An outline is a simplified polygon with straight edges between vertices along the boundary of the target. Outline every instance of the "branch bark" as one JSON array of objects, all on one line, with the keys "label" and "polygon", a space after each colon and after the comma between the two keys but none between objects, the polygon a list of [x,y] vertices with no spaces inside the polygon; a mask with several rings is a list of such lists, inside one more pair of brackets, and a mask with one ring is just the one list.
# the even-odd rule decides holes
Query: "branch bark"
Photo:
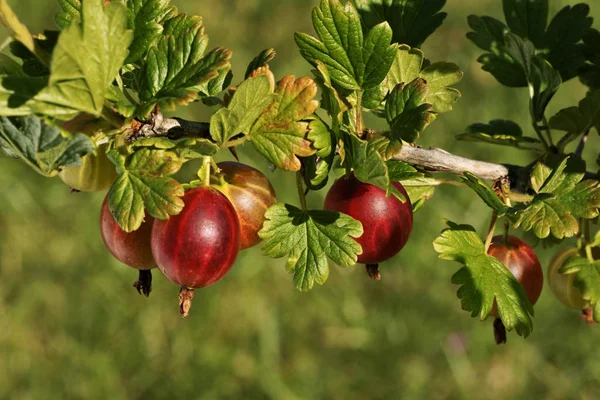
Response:
[{"label": "branch bark", "polygon": [[417,147],[407,146],[403,146],[401,152],[392,159],[403,161],[413,165],[417,165],[428,171],[437,172],[446,172],[461,175],[466,171],[471,173],[482,179],[489,180],[495,180],[510,175],[522,167],[517,166],[498,164],[475,160],[470,159],[454,155],[442,149],[437,148],[425,149]]},{"label": "branch bark", "polygon": [[[508,164],[500,164],[480,161],[458,156],[438,148],[427,149],[410,146],[403,146],[399,154],[395,155],[393,159],[403,161],[431,172],[444,172],[461,175],[465,172],[469,172],[481,179],[488,180],[496,180],[508,176],[512,191],[519,193],[525,193],[529,184],[529,178],[530,168]],[[198,122],[190,121],[179,118],[163,118],[162,113],[154,113],[149,121],[145,122],[135,121],[131,129],[130,139],[133,141],[141,138],[154,137],[168,137],[172,139],[187,137],[202,138],[211,140],[210,129],[210,124],[205,122]],[[598,179],[598,176],[592,173],[587,173],[586,178]]]}]

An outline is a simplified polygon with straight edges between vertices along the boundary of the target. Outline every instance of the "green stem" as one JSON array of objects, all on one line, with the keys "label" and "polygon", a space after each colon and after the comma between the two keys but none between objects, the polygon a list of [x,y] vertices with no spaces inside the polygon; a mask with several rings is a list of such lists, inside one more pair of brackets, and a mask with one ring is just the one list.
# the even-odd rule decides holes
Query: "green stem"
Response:
[{"label": "green stem", "polygon": [[211,166],[212,158],[213,157],[208,156],[204,156],[203,159],[203,167],[202,165],[204,175],[202,179],[203,183],[203,186],[207,188],[210,187]]},{"label": "green stem", "polygon": [[535,131],[544,147],[545,152],[549,152],[550,151],[550,147],[538,125],[534,122],[532,124],[533,128]]},{"label": "green stem", "polygon": [[116,113],[106,106],[102,107],[101,117],[104,119],[116,128],[118,129],[122,128],[125,122],[125,118],[119,114]]},{"label": "green stem", "polygon": [[494,233],[497,220],[498,216],[496,210],[492,211],[492,216],[488,232],[485,243],[485,252],[487,253],[491,244]]},{"label": "green stem", "polygon": [[308,210],[306,198],[304,191],[303,184],[303,178],[302,174],[299,170],[296,174],[296,184],[300,201],[303,212]]},{"label": "green stem", "polygon": [[235,147],[244,143],[249,140],[249,137],[245,135],[245,136],[242,137],[237,139],[228,141],[229,142],[225,143],[224,147],[229,147],[227,148]]},{"label": "green stem", "polygon": [[355,115],[356,133],[358,137],[361,137],[363,131],[362,114],[362,96],[363,94],[361,90],[358,90],[356,98],[357,98],[355,107]]},{"label": "green stem", "polygon": [[543,128],[546,133],[546,134],[550,147],[554,147],[554,144],[552,139],[551,132],[546,116],[544,116],[543,119]]}]

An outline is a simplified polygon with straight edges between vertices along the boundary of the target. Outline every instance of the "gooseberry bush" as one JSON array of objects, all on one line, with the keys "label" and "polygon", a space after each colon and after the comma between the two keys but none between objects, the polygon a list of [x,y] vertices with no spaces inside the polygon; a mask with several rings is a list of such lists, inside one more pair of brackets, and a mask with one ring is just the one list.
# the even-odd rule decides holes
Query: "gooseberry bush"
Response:
[{"label": "gooseberry bush", "polygon": [[[519,148],[531,156],[529,165],[497,164],[459,157],[437,148],[419,148],[419,138],[439,114],[451,111],[461,95],[454,87],[464,75],[458,65],[423,53],[422,44],[443,24],[445,0],[355,0],[344,5],[337,0],[320,0],[311,13],[315,34],[295,33],[295,46],[313,69],[311,77],[275,76],[269,67],[276,51],[267,48],[249,63],[244,77],[232,77],[232,52],[222,47],[209,48],[201,17],[182,14],[167,0],[58,0],[62,10],[56,17],[57,29],[34,35],[23,25],[5,0],[0,0],[0,15],[12,38],[0,54],[0,146],[8,156],[19,158],[43,176],[60,178],[74,191],[108,191],[101,212],[101,234],[110,252],[122,262],[141,271],[135,288],[148,296],[154,266],[180,288],[180,311],[185,317],[190,309],[193,289],[212,285],[228,273],[241,250],[259,244],[265,257],[283,258],[296,288],[304,292],[327,280],[330,264],[347,267],[363,262],[372,278],[380,279],[378,265],[409,246],[413,219],[419,224],[418,210],[432,197],[437,186],[448,183],[469,189],[489,207],[491,223],[488,232],[479,233],[470,225],[450,221],[432,245],[441,258],[462,264],[452,278],[463,309],[483,320],[492,315],[498,343],[507,329],[527,338],[533,328],[533,305],[543,288],[543,270],[532,248],[514,235],[530,232],[549,246],[576,236],[577,247],[559,255],[547,274],[553,293],[568,306],[584,310],[588,319],[600,320],[600,264],[597,255],[600,194],[597,165],[586,165],[582,158],[600,129],[600,32],[593,27],[588,4],[575,4],[549,16],[548,0],[503,0],[504,17],[469,16],[467,38],[483,52],[477,61],[503,86],[528,89],[531,125],[524,127],[503,118],[470,124],[456,139]],[[212,156],[229,150],[239,161],[237,147],[249,144],[273,166],[296,175],[298,204],[277,203],[274,189],[264,173],[239,163],[216,164]],[[550,116],[545,110],[563,83],[576,78],[590,90],[579,103]],[[214,111],[208,122],[163,116],[164,109],[174,113],[195,101]],[[323,209],[307,209],[307,195],[330,186]],[[198,178],[181,182],[174,177],[186,162],[198,162]],[[364,125],[365,112],[384,120],[390,128],[378,132]],[[494,237],[498,223],[505,234]]]}]

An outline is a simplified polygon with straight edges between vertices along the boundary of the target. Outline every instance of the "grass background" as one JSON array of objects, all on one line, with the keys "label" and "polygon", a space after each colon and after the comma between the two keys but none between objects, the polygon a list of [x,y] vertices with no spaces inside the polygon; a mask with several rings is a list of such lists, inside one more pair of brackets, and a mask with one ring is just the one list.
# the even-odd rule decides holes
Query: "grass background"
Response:
[{"label": "grass background", "polygon": [[[102,243],[98,228],[99,209],[104,194],[72,194],[59,179],[43,179],[18,161],[1,156],[0,165],[0,399],[374,399],[411,398],[444,399],[596,399],[600,397],[600,327],[581,323],[577,312],[560,306],[546,286],[536,307],[533,335],[526,340],[510,333],[507,345],[497,346],[493,343],[491,321],[480,322],[461,310],[450,278],[459,265],[438,260],[431,244],[444,225],[443,218],[474,225],[483,234],[490,214],[479,199],[465,189],[444,186],[415,216],[415,227],[408,246],[396,257],[382,265],[382,282],[370,281],[361,267],[344,269],[332,266],[328,282],[307,293],[296,292],[281,260],[266,259],[257,248],[241,253],[232,271],[218,284],[197,292],[191,316],[184,321],[177,312],[177,288],[156,272],[153,293],[147,300],[130,288],[137,272],[112,259]],[[440,116],[423,134],[421,145],[443,147],[458,154],[493,161],[530,162],[531,154],[454,141],[453,137],[471,123],[506,117],[528,128],[527,89],[504,89],[474,61],[480,52],[465,38],[467,14],[501,16],[500,0],[449,0],[445,10],[450,14],[442,27],[424,44],[427,58],[457,62],[466,74],[458,87],[464,95],[453,112]],[[279,54],[271,66],[277,76],[310,74],[310,66],[302,60],[293,42],[294,31],[313,32],[309,13],[317,0],[174,0],[181,11],[203,16],[212,45],[233,49],[234,75],[242,76],[248,62],[263,48],[274,47]],[[54,26],[55,1],[14,0],[9,3],[34,33]],[[551,104],[548,115],[583,98],[586,89],[575,80],[564,85]],[[296,203],[293,173],[269,173],[281,200]],[[267,165],[250,148],[243,148],[242,160],[267,172]],[[200,120],[208,118],[206,107],[192,106],[177,115]],[[555,250],[538,248],[539,257],[545,266]],[[320,207],[325,190],[309,198],[311,206]],[[574,1],[551,0],[552,12]],[[600,4],[592,3],[592,15],[600,20]],[[594,136],[587,154],[597,154],[598,146]],[[373,128],[381,127],[380,121],[367,120]]]}]

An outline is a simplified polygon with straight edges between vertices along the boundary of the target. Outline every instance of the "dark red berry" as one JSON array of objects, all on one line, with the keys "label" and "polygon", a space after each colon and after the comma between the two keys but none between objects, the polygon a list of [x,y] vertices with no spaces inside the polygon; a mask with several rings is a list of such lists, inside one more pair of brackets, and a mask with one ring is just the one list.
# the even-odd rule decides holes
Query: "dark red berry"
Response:
[{"label": "dark red berry", "polygon": [[[512,236],[508,236],[507,244],[504,241],[504,236],[495,236],[487,253],[503,263],[510,271],[524,288],[529,300],[534,305],[540,297],[544,281],[543,272],[539,261],[534,251],[528,244],[516,237]],[[495,306],[492,312],[492,316],[497,316],[497,310]]]},{"label": "dark red berry", "polygon": [[151,249],[151,239],[152,227],[154,219],[150,216],[146,216],[146,219],[136,231],[130,232],[126,232],[120,228],[110,211],[108,204],[108,197],[105,197],[101,210],[100,221],[100,229],[102,238],[107,248],[114,257],[123,263],[133,268],[140,270],[140,279],[134,285],[139,292],[148,296],[151,290],[151,273],[148,271],[156,267],[156,263],[154,260]]},{"label": "dark red berry", "polygon": [[183,198],[185,206],[181,213],[166,220],[155,220],[152,234],[152,252],[161,272],[171,281],[182,287],[180,307],[183,316],[187,315],[192,294],[191,289],[204,287],[214,284],[228,272],[236,260],[240,247],[240,233],[239,220],[235,209],[229,200],[215,188],[199,187],[186,192]]},{"label": "dark red berry", "polygon": [[330,189],[325,200],[324,208],[349,215],[362,223],[364,232],[357,240],[364,252],[358,256],[358,262],[366,264],[378,264],[396,255],[405,245],[411,233],[413,220],[411,204],[406,191],[400,183],[393,183],[394,187],[405,196],[407,201],[403,202],[393,195],[386,196],[386,191],[378,187],[360,181],[352,175],[339,178]]},{"label": "dark red berry", "polygon": [[[529,245],[518,238],[513,236],[508,236],[505,243],[504,236],[495,236],[488,250],[488,254],[496,258],[507,267],[524,289],[528,298],[532,305],[536,303],[541,294],[544,279],[542,269],[539,261],[534,251]],[[494,322],[494,335],[497,344],[506,343],[506,331],[504,325],[498,315],[497,305],[495,300],[490,315],[496,318]]]},{"label": "dark red berry", "polygon": [[213,179],[215,183],[213,186],[225,195],[230,201],[236,210],[240,221],[241,241],[241,249],[247,249],[261,242],[257,232],[263,227],[265,211],[276,202],[275,191],[266,176],[256,169],[240,163],[234,162],[222,162],[217,165],[221,171],[223,178],[221,182],[217,179]]}]

